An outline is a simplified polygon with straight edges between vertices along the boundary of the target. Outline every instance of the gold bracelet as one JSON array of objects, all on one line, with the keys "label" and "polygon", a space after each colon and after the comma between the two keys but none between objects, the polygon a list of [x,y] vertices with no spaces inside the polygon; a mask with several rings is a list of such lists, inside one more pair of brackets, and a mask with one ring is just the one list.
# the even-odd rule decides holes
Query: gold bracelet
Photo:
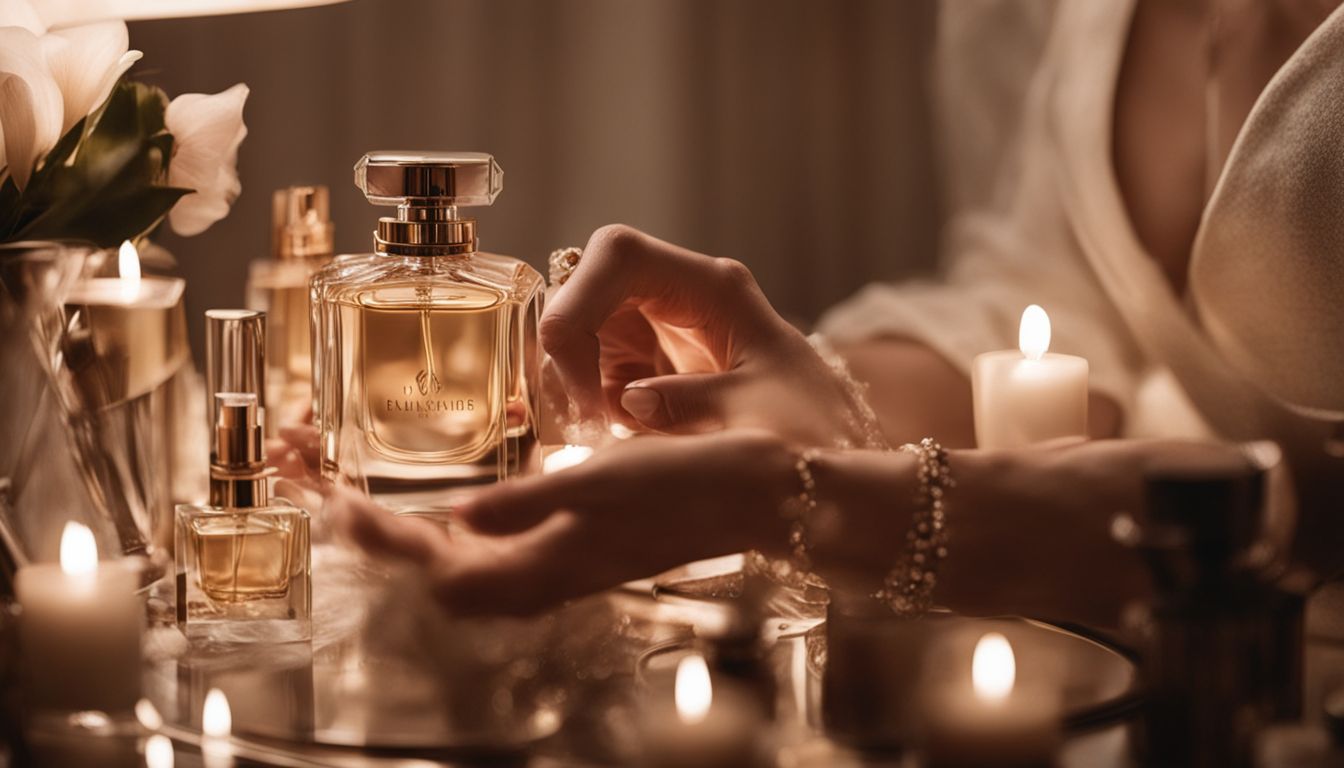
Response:
[{"label": "gold bracelet", "polygon": [[835,447],[844,449],[855,448],[889,451],[891,448],[884,435],[877,417],[867,398],[867,385],[858,381],[853,375],[845,359],[837,353],[827,339],[819,333],[813,333],[806,339],[820,358],[831,370],[843,392],[848,406],[847,420],[853,433],[860,437],[857,444],[847,438],[841,439]]},{"label": "gold bracelet", "polygon": [[798,476],[801,489],[799,493],[785,499],[780,508],[780,516],[789,523],[788,545],[789,555],[784,558],[771,559],[758,551],[749,552],[747,562],[751,569],[786,587],[801,589],[826,586],[825,581],[812,570],[808,525],[818,506],[815,479],[811,465],[819,453],[814,449],[807,449],[797,455],[794,466]]},{"label": "gold bracelet", "polygon": [[945,493],[955,485],[950,470],[947,451],[933,439],[926,437],[917,444],[903,444],[898,450],[916,455],[919,485],[915,497],[916,510],[906,537],[906,546],[898,557],[895,567],[885,577],[883,587],[872,596],[887,604],[897,616],[909,617],[924,614],[933,604],[932,597],[940,564],[948,555],[948,536],[945,515]]},{"label": "gold bracelet", "polygon": [[556,288],[565,284],[579,264],[583,255],[582,249],[570,246],[552,251],[548,259],[548,282],[551,287]]}]

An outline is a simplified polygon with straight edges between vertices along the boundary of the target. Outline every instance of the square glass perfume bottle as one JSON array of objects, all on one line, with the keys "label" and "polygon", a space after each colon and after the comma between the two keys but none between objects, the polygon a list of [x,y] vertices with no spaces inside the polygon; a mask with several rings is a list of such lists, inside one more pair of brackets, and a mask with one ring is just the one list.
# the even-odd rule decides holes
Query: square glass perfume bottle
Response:
[{"label": "square glass perfume bottle", "polygon": [[479,251],[475,219],[459,216],[460,206],[489,205],[502,190],[502,172],[490,155],[475,153],[377,153],[366,155],[355,167],[356,183],[372,203],[397,206],[397,216],[379,219],[373,254],[338,259],[314,277],[310,285],[314,314],[317,409],[323,473],[365,487],[372,497],[399,513],[435,515],[450,508],[457,488],[500,480],[522,472],[536,446],[536,375],[540,353],[535,337],[543,298],[541,274],[519,259]]},{"label": "square glass perfume bottle", "polygon": [[265,468],[256,394],[223,392],[215,396],[215,448],[211,463],[211,492],[209,505],[178,505],[176,513],[175,542],[177,602],[177,624],[188,637],[230,642],[291,642],[311,639],[311,552],[308,513],[281,498],[269,499],[268,483],[272,471]]}]

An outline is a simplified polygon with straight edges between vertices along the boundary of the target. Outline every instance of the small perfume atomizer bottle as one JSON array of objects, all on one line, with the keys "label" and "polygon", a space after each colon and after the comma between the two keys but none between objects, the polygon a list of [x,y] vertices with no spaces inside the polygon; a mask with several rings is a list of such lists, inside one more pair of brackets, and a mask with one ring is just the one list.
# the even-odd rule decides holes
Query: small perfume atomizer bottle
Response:
[{"label": "small perfume atomizer bottle", "polygon": [[323,185],[297,185],[275,190],[272,200],[271,258],[254,260],[250,265],[246,294],[247,308],[266,313],[268,320],[266,363],[267,398],[272,414],[266,426],[268,437],[279,427],[305,422],[312,404],[312,337],[309,283],[312,276],[333,260],[334,228],[330,215],[329,190]]},{"label": "small perfume atomizer bottle", "polygon": [[175,545],[177,624],[188,638],[230,642],[285,642],[311,639],[311,564],[309,513],[282,498],[270,497],[272,471],[265,465],[263,428],[264,314],[239,310],[211,310],[208,317],[208,386],[211,391],[210,493],[207,505],[179,505],[176,510]]}]

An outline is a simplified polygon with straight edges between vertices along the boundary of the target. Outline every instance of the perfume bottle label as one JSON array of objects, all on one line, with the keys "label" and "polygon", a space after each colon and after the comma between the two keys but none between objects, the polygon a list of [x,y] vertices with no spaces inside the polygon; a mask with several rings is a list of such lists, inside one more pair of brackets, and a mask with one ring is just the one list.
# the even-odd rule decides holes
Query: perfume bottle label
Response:
[{"label": "perfume bottle label", "polygon": [[362,356],[366,406],[369,417],[369,443],[376,449],[410,458],[407,454],[419,454],[424,461],[439,461],[451,457],[485,455],[501,437],[502,390],[500,341],[504,338],[504,306],[496,305],[482,310],[437,306],[421,309],[362,309],[364,333]]},{"label": "perfume bottle label", "polygon": [[386,411],[414,414],[421,418],[428,418],[453,412],[476,411],[476,398],[472,397],[462,398],[442,397],[444,389],[436,375],[432,372],[422,369],[416,376],[414,385],[407,385],[402,388],[403,399],[386,399]]}]

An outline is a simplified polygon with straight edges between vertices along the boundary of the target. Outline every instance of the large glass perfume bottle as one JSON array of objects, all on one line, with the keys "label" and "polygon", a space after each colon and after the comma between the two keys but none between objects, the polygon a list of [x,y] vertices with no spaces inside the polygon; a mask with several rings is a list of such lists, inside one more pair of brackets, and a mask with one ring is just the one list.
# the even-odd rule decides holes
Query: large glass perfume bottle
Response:
[{"label": "large glass perfume bottle", "polygon": [[355,183],[374,204],[397,206],[397,216],[379,219],[373,255],[340,258],[315,276],[310,286],[320,348],[314,354],[323,472],[362,485],[374,498],[400,513],[434,514],[451,508],[454,489],[511,477],[528,465],[535,445],[536,409],[532,387],[538,362],[536,335],[544,285],[538,272],[518,259],[477,251],[476,220],[459,216],[459,206],[489,205],[502,189],[502,171],[490,155],[474,153],[417,153],[379,152],[364,156],[355,167]]},{"label": "large glass perfume bottle", "polygon": [[216,394],[214,441],[211,463],[210,497],[208,506],[178,505],[176,515],[175,539],[177,624],[188,637],[233,642],[259,641],[278,643],[311,639],[311,558],[308,513],[281,498],[270,499],[268,484],[273,471],[265,467],[258,400],[254,393],[221,392]]},{"label": "large glass perfume bottle", "polygon": [[271,418],[265,424],[268,434],[273,434],[276,426],[295,423],[304,419],[312,403],[311,386],[312,362],[310,353],[311,337],[308,285],[311,277],[331,260],[333,249],[333,227],[329,214],[329,194],[326,186],[292,186],[274,191],[273,200],[272,259],[252,261],[247,286],[247,307],[266,312],[268,317],[266,396]]}]

